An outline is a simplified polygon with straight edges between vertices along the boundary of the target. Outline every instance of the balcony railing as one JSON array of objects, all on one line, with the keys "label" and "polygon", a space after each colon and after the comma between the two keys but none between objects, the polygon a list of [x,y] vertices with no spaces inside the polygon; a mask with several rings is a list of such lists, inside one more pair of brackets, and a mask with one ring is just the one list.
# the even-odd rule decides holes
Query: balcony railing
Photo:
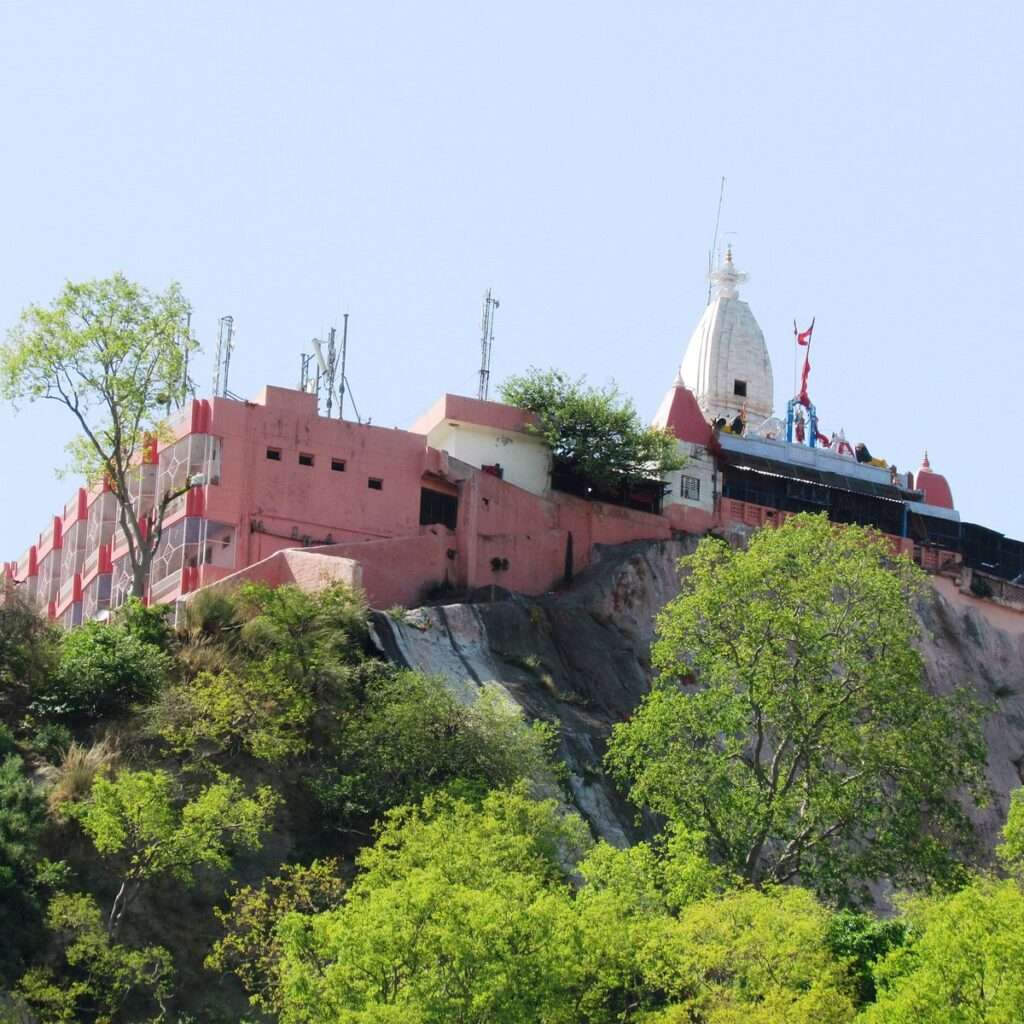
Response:
[{"label": "balcony railing", "polygon": [[87,554],[84,560],[82,571],[83,576],[87,576],[97,568],[100,554],[98,546]]},{"label": "balcony railing", "polygon": [[182,571],[180,569],[171,573],[157,582],[151,585],[150,592],[150,597],[152,601],[159,601],[178,591],[180,588]]},{"label": "balcony railing", "polygon": [[57,601],[58,607],[62,607],[71,600],[74,590],[75,576],[73,575],[63,581],[60,586],[58,593],[58,597]]},{"label": "balcony railing", "polygon": [[51,521],[49,526],[44,529],[40,535],[39,543],[40,547],[46,547],[53,541],[53,525]]}]

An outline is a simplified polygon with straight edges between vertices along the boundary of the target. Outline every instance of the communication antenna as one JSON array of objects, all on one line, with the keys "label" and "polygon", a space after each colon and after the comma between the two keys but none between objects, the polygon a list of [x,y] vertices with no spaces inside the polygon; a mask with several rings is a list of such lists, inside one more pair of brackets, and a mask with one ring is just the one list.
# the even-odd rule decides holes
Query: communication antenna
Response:
[{"label": "communication antenna", "polygon": [[319,401],[321,385],[321,371],[316,359],[316,353],[300,353],[301,364],[299,388],[302,392],[315,394],[317,398],[317,405],[319,408]]},{"label": "communication antenna", "polygon": [[[708,274],[710,275],[715,270],[714,263],[715,254],[717,246],[720,222],[720,217],[723,203],[726,180],[725,176],[722,176],[720,184],[720,193],[718,202],[712,246],[708,254]],[[710,304],[712,291],[712,283],[709,281],[706,305]]]},{"label": "communication antenna", "polygon": [[488,396],[491,360],[494,337],[494,313],[500,304],[498,300],[492,296],[492,292],[489,288],[484,295],[481,328],[481,367],[479,373],[478,399],[487,400]]},{"label": "communication antenna", "polygon": [[[326,418],[332,418],[335,393],[338,397],[338,417],[344,419],[344,401],[348,384],[346,376],[347,340],[349,314],[345,312],[340,352],[337,346],[337,333],[334,327],[329,328],[327,341],[317,338],[312,339],[312,352],[301,356],[300,389],[317,395],[318,407],[322,389],[326,391]],[[339,385],[335,392],[335,382]]]},{"label": "communication antenna", "polygon": [[344,419],[344,404],[346,388],[346,382],[347,338],[349,313],[343,313],[343,326],[342,341],[340,357],[340,379],[338,392],[339,396],[339,419]]},{"label": "communication antenna", "polygon": [[220,318],[213,381],[213,395],[229,396],[228,384],[231,353],[234,347],[234,321],[232,316],[228,315]]},{"label": "communication antenna", "polygon": [[177,408],[182,408],[188,400],[191,382],[189,376],[189,356],[191,337],[191,328],[192,310],[190,305],[186,310],[183,346],[183,362],[181,398]]}]

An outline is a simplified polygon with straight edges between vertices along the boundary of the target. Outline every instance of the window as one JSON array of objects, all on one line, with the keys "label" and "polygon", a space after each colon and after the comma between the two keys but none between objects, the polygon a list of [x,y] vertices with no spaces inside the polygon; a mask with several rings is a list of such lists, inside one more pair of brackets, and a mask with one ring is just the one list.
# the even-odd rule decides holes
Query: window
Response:
[{"label": "window", "polygon": [[346,462],[342,459],[332,458],[331,463],[331,470],[335,472],[344,472],[346,468]]},{"label": "window", "polygon": [[456,496],[446,494],[424,487],[421,491],[420,525],[442,524],[451,529],[456,529],[458,509],[458,500]]},{"label": "window", "polygon": [[383,489],[383,483],[382,479],[378,478],[372,478],[372,477],[368,479],[368,489],[378,490],[378,491]]},{"label": "window", "polygon": [[684,499],[696,501],[700,501],[700,482],[699,478],[683,475],[681,478],[681,487],[680,491],[681,495]]},{"label": "window", "polygon": [[734,380],[734,395],[742,397],[747,397],[747,382],[742,380]]},{"label": "window", "polygon": [[277,448],[272,448],[268,447],[266,450],[266,459],[273,461],[281,461],[281,450]]},{"label": "window", "polygon": [[300,465],[311,467],[314,465],[314,455],[309,453],[299,453],[298,460]]}]

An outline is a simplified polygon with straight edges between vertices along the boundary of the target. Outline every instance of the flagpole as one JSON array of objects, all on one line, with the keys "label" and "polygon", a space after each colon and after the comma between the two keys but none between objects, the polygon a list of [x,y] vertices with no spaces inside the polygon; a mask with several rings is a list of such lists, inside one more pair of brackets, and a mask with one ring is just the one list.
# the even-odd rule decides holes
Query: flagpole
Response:
[{"label": "flagpole", "polygon": [[799,347],[797,324],[794,318],[794,347],[793,370],[793,388],[792,394],[795,398],[797,394],[797,366]]}]

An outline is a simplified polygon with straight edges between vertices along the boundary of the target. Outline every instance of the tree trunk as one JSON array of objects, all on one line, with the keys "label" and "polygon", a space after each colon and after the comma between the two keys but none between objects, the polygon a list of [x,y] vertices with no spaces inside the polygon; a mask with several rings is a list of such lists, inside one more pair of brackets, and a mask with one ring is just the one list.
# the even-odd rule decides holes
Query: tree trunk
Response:
[{"label": "tree trunk", "polygon": [[141,550],[138,554],[136,563],[132,567],[133,578],[132,583],[132,597],[137,598],[141,600],[145,598],[151,558],[143,556]]}]

